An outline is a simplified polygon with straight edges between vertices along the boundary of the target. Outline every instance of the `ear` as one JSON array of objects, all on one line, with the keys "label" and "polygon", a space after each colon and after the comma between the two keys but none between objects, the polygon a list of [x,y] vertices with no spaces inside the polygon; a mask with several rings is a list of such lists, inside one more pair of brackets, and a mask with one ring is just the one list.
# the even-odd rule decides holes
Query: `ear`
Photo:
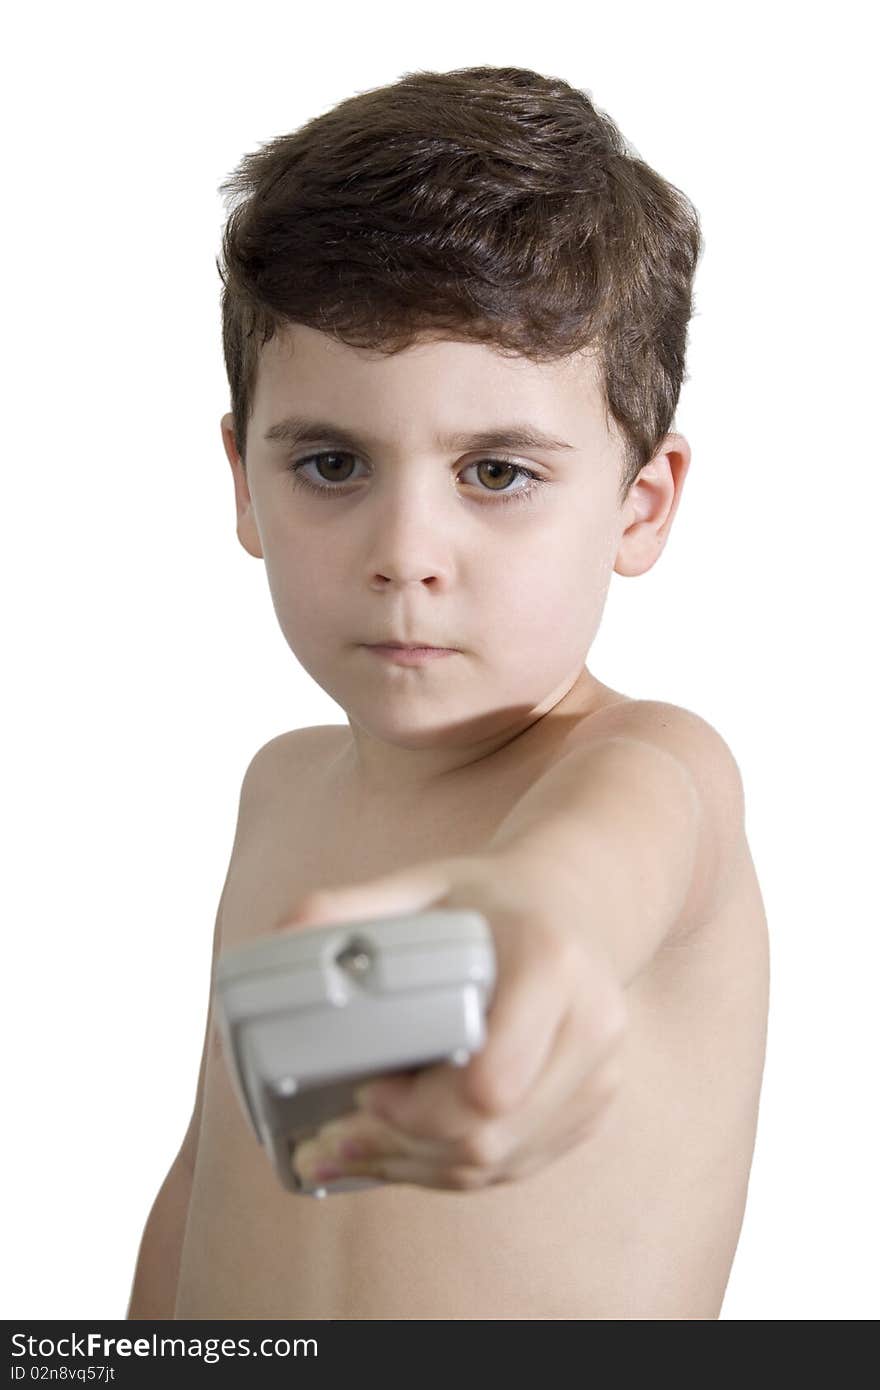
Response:
[{"label": "ear", "polygon": [[614,571],[624,576],[637,576],[649,570],[659,557],[666,543],[680,500],[691,457],[690,445],[681,434],[667,434],[657,453],[642,469],[630,489],[623,507],[625,521],[614,567]]},{"label": "ear", "polygon": [[263,558],[262,544],[257,526],[244,463],[239,455],[235,440],[233,416],[230,411],[221,418],[221,431],[224,447],[233,472],[237,517],[236,529],[240,542],[247,552],[256,558]]}]

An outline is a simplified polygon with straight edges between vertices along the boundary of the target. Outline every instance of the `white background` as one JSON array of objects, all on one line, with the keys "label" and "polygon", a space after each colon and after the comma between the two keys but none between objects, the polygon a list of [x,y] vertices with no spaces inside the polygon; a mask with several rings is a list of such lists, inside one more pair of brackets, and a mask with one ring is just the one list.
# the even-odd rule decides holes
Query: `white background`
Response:
[{"label": "white background", "polygon": [[877,1317],[877,1001],[878,995],[876,651],[877,411],[876,128],[865,4],[633,5],[400,5],[43,5],[6,21],[3,98],[4,687],[4,1255],[2,1314],[8,1318],[123,1318],[141,1230],[191,1113],[205,1020],[212,930],[233,836],[241,774],[259,745],[286,729],[345,717],[298,665],[277,627],[262,566],[237,544],[231,475],[218,428],[229,399],[222,358],[216,258],[225,209],[217,187],[245,153],[350,95],[417,69],[515,63],[584,87],[646,160],[695,202],[705,231],[686,381],[676,421],[694,451],[684,497],[665,555],[640,579],[615,577],[589,666],[600,679],[637,697],[665,699],[699,712],[727,738],[745,778],[748,830],[771,930],[771,1012],[765,1080],[747,1211],[723,1312],[726,1319],[864,1319]]}]

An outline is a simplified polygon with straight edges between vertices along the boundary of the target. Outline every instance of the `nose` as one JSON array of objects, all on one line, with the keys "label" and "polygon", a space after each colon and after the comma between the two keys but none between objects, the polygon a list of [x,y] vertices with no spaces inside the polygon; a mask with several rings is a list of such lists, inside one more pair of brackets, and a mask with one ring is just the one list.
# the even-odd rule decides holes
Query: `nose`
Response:
[{"label": "nose", "polygon": [[436,495],[429,495],[430,489],[419,491],[411,487],[404,497],[399,489],[388,493],[384,499],[370,499],[377,503],[367,521],[368,531],[368,574],[374,587],[425,585],[435,588],[449,581],[451,569],[449,528],[442,524]]}]

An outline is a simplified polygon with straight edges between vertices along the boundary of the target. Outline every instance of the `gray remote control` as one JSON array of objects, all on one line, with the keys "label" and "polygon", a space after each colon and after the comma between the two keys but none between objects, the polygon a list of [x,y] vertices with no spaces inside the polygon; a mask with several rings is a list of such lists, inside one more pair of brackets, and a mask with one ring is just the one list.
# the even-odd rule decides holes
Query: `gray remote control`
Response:
[{"label": "gray remote control", "polygon": [[440,909],[306,929],[292,927],[222,953],[217,964],[213,996],[217,1022],[234,1088],[256,1138],[265,1147],[283,1188],[317,1197],[383,1184],[353,1176],[318,1187],[307,1187],[293,1170],[293,1148],[331,1119],[356,1109],[354,1091],[374,1076],[446,1062],[462,1066],[485,1044],[485,1015],[495,983],[496,965],[491,932],[484,916],[477,911]]}]

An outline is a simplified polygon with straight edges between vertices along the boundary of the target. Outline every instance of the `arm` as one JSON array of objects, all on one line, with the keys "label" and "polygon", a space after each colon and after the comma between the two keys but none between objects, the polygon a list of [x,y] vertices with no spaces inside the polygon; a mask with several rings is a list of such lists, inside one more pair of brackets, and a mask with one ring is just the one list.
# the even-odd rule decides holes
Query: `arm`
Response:
[{"label": "arm", "polygon": [[[310,926],[436,906],[479,911],[492,929],[498,972],[484,1045],[461,1071],[444,1063],[386,1077],[355,1092],[358,1110],[324,1126],[314,1139],[297,1146],[297,1170],[306,1181],[318,1181],[318,1164],[327,1163],[348,1175],[467,1190],[526,1177],[593,1134],[621,1085],[627,1021],[626,989],[667,943],[679,942],[716,915],[744,840],[742,789],[738,768],[724,741],[704,720],[674,706],[635,701],[605,713],[528,789],[478,855],[425,861],[377,878],[308,895],[288,921]],[[361,1157],[341,1155],[345,1140],[361,1144]]]},{"label": "arm", "polygon": [[678,706],[637,701],[621,710],[616,706],[611,732],[578,744],[529,789],[500,826],[487,849],[501,862],[517,863],[544,877],[547,899],[580,919],[593,944],[602,951],[623,986],[642,972],[668,938],[680,938],[712,917],[744,835],[743,785],[736,762],[722,737],[705,721]]}]

